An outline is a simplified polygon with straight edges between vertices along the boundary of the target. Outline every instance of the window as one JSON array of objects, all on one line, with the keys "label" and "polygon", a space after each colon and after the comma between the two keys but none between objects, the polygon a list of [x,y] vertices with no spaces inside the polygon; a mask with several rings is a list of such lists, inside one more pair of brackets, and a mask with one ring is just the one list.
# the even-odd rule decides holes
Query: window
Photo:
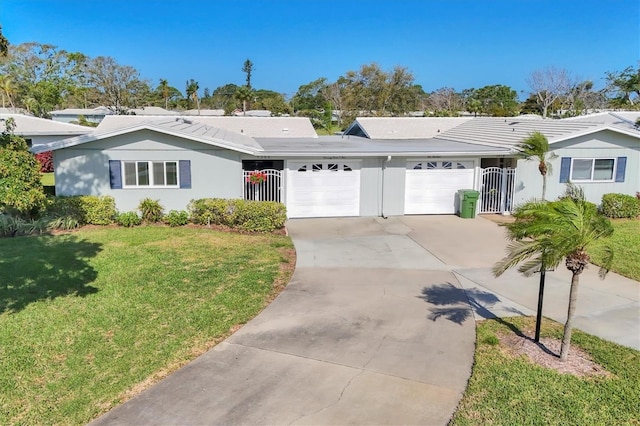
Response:
[{"label": "window", "polygon": [[124,187],[178,187],[178,167],[176,161],[123,161],[124,183]]},{"label": "window", "polygon": [[585,158],[573,158],[571,165],[571,181],[613,181],[614,179],[616,160],[612,158],[603,159]]}]

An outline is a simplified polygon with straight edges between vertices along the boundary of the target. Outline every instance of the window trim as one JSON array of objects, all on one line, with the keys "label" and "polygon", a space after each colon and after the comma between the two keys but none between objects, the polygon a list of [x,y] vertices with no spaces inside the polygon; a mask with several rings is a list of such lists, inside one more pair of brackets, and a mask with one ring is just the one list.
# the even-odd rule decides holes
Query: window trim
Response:
[{"label": "window trim", "polygon": [[[569,179],[571,182],[582,183],[587,183],[591,182],[598,183],[603,183],[616,182],[616,173],[618,164],[618,158],[614,157],[571,157],[571,160],[569,174]],[[591,160],[591,168],[590,179],[574,179],[573,175],[574,169],[574,160]],[[612,166],[610,179],[594,179],[595,166],[596,160],[606,160],[613,161]]]},{"label": "window trim", "polygon": [[[176,160],[120,160],[121,166],[122,189],[180,189],[181,180],[180,171],[180,162]],[[176,184],[172,185],[165,184],[159,185],[154,184],[154,163],[163,163],[164,179],[166,183],[167,179],[167,163],[174,163],[176,175]],[[125,164],[130,163],[135,164],[136,174],[136,185],[131,185],[127,184],[126,179],[126,169]],[[138,165],[142,163],[146,163],[148,168],[148,173],[149,185],[139,185]]]}]

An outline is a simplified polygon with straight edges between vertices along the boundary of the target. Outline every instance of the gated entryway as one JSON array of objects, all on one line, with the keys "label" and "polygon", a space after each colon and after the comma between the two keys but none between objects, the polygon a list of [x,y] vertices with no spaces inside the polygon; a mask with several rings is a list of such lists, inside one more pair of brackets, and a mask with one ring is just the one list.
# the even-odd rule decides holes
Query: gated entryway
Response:
[{"label": "gated entryway", "polygon": [[246,200],[265,201],[272,201],[281,202],[281,196],[282,171],[273,169],[246,171],[244,171],[244,197]]},{"label": "gated entryway", "polygon": [[513,199],[516,173],[516,169],[509,168],[489,167],[482,170],[482,182],[480,198],[480,213],[508,213],[512,211],[513,207]]}]

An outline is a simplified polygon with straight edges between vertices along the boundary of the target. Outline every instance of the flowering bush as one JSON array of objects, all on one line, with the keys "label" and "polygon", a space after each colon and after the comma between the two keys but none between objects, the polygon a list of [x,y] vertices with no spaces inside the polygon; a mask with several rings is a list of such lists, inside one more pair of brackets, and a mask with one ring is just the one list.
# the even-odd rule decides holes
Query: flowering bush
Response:
[{"label": "flowering bush", "polygon": [[53,157],[51,151],[47,151],[34,155],[40,164],[40,169],[41,173],[48,173],[53,172]]},{"label": "flowering bush", "polygon": [[246,182],[253,184],[259,184],[264,182],[268,179],[266,173],[259,171],[251,171],[246,179]]}]

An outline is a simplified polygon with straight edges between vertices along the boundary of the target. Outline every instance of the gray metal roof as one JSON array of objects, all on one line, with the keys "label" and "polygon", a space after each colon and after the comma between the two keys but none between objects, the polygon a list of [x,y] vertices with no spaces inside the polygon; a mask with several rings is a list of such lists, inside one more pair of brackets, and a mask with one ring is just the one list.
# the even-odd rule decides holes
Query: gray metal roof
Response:
[{"label": "gray metal roof", "polygon": [[476,118],[449,130],[436,137],[443,140],[483,144],[491,146],[514,146],[536,131],[545,135],[551,144],[553,143],[602,130],[612,128],[605,124],[596,122],[576,120],[554,120],[550,119],[544,120],[522,120],[517,117],[509,118]]},{"label": "gray metal roof", "polygon": [[345,134],[350,134],[353,127],[357,126],[363,131],[365,135],[371,139],[425,139],[432,138],[448,130],[473,119],[472,117],[358,117],[350,127],[345,132]]},{"label": "gray metal roof", "polygon": [[[93,132],[93,128],[67,123],[59,122],[47,119],[20,114],[0,114],[0,119],[4,120],[10,118],[14,120],[16,125],[15,130],[15,134],[22,136],[68,135],[71,136],[85,134]],[[4,130],[4,124],[0,121],[0,130]]]},{"label": "gray metal roof", "polygon": [[[288,137],[293,138],[318,137],[309,119],[304,117],[252,117],[212,116],[183,116],[175,115],[171,118],[182,118],[194,122],[198,122],[209,126],[228,130],[240,134],[253,137]],[[98,126],[96,131],[110,131],[140,123],[153,119],[160,119],[169,118],[165,116],[159,116],[114,115],[106,116]]]},{"label": "gray metal roof", "polygon": [[353,136],[323,136],[316,138],[299,139],[273,138],[256,138],[257,142],[263,147],[264,152],[259,155],[277,155],[286,157],[301,156],[326,156],[337,155],[366,157],[371,156],[384,156],[392,155],[412,156],[441,155],[454,156],[485,155],[509,155],[512,151],[507,147],[492,147],[461,142],[447,141],[435,139],[413,139],[397,140],[371,139]]},{"label": "gray metal roof", "polygon": [[93,133],[33,147],[32,152],[36,153],[51,150],[61,149],[84,144],[91,142],[141,130],[149,130],[172,135],[214,146],[250,154],[262,152],[262,147],[250,136],[239,134],[223,129],[215,128],[196,122],[180,118],[168,117],[151,120],[147,120],[142,122],[132,121],[134,125],[105,130],[97,130]]}]

